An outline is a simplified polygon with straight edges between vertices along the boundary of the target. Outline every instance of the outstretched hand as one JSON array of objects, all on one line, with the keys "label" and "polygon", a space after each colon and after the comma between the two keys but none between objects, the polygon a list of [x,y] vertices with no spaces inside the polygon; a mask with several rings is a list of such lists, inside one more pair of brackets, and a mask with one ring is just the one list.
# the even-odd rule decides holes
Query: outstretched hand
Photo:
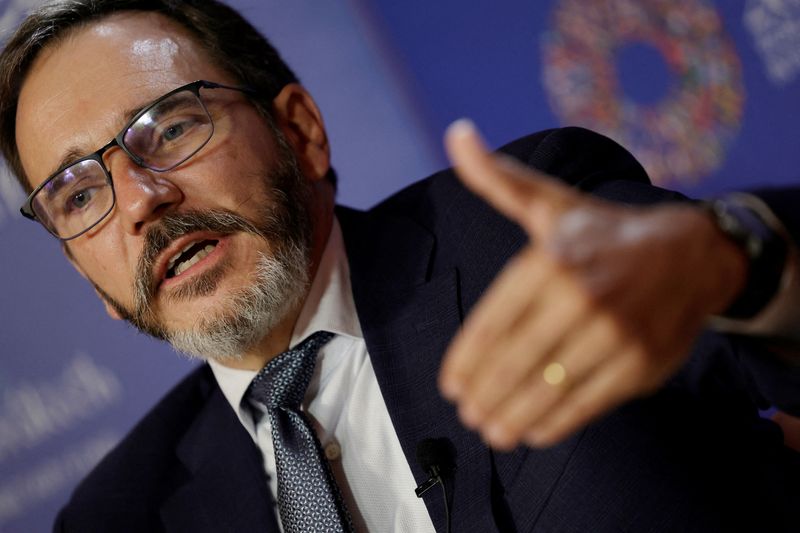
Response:
[{"label": "outstretched hand", "polygon": [[746,264],[743,256],[698,208],[680,203],[640,209],[610,203],[580,193],[505,156],[488,152],[474,127],[467,120],[453,123],[446,134],[446,148],[458,175],[465,185],[523,228],[531,240],[505,267],[470,313],[444,358],[439,384],[443,395],[457,404],[462,423],[478,431],[492,447],[507,450],[521,443],[536,446],[552,445],[623,402],[651,392],[665,382],[687,358],[692,343],[710,314],[722,311],[742,286]]}]

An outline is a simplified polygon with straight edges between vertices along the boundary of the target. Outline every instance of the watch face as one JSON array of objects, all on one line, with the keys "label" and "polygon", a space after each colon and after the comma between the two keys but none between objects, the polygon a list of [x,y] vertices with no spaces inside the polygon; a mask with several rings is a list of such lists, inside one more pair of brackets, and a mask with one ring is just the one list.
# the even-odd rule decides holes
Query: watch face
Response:
[{"label": "watch face", "polygon": [[760,255],[762,251],[762,236],[769,230],[756,214],[748,208],[722,200],[713,201],[712,213],[715,215],[717,226],[743,250],[750,260]]},{"label": "watch face", "polygon": [[714,217],[718,228],[730,238],[748,257],[748,269],[747,278],[744,288],[724,314],[725,317],[737,319],[750,319],[754,317],[766,307],[779,290],[788,253],[788,245],[778,229],[773,229],[754,207],[750,207],[732,197],[715,200],[706,206]]}]

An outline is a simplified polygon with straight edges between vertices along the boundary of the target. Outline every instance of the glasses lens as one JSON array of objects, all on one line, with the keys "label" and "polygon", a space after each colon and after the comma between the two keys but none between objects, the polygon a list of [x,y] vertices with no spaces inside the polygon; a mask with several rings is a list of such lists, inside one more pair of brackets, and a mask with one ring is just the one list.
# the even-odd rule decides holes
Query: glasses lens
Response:
[{"label": "glasses lens", "polygon": [[153,105],[130,126],[123,137],[123,143],[129,152],[139,158],[144,166],[159,171],[168,170],[180,164],[197,152],[211,137],[213,130],[211,118],[196,94],[187,90],[175,94]]},{"label": "glasses lens", "polygon": [[55,176],[37,193],[32,202],[32,207],[38,219],[53,233],[63,239],[70,238],[84,231],[95,224],[105,216],[113,206],[114,200],[113,190],[104,170],[97,160],[87,159],[70,166]]}]

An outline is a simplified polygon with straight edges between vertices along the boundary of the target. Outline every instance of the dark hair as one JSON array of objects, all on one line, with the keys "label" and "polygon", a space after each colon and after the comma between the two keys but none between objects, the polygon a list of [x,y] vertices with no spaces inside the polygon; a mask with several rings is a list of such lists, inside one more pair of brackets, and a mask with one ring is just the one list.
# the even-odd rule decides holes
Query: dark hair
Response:
[{"label": "dark hair", "polygon": [[21,87],[35,58],[43,48],[68,34],[72,30],[117,12],[126,11],[143,11],[160,13],[187,29],[215,63],[245,85],[255,89],[258,96],[251,98],[260,112],[271,120],[272,99],[286,84],[297,81],[296,76],[280,57],[278,51],[246,20],[234,9],[215,0],[66,0],[43,6],[27,17],[7,43],[0,56],[0,150],[22,187],[28,192],[32,190],[21,164],[15,136],[17,104]]}]

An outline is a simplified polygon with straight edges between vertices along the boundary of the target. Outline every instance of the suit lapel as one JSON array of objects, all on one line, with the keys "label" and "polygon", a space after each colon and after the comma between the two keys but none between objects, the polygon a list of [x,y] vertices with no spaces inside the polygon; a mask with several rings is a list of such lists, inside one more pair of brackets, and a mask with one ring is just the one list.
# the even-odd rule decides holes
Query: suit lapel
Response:
[{"label": "suit lapel", "polygon": [[[416,447],[424,438],[447,438],[455,448],[457,469],[452,480],[453,531],[496,531],[491,508],[491,456],[475,434],[463,428],[452,405],[442,399],[436,385],[441,357],[461,322],[458,275],[455,269],[427,279],[429,264],[435,243],[431,235],[411,221],[394,218],[366,223],[365,215],[340,210],[339,217],[346,243],[356,306],[375,373],[405,456],[417,483],[423,483],[428,477],[417,464]],[[445,531],[445,515],[441,491],[435,489],[425,494],[424,500],[437,531]]]},{"label": "suit lapel", "polygon": [[176,453],[190,475],[190,479],[167,499],[161,510],[161,516],[167,531],[216,532],[225,531],[249,531],[278,532],[274,506],[269,491],[260,453],[219,389],[215,386],[208,401],[177,447]]}]

